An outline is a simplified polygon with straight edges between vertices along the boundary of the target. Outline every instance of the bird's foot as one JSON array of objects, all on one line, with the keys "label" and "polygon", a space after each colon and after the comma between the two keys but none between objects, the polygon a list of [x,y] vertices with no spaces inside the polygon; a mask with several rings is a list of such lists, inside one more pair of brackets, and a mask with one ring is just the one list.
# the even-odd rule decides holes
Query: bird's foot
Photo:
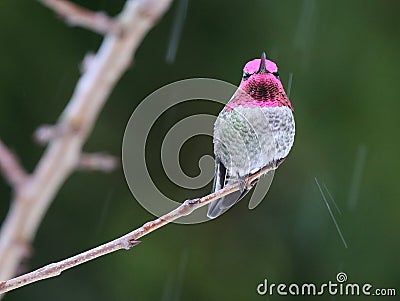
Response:
[{"label": "bird's foot", "polygon": [[239,188],[241,193],[243,193],[247,188],[247,181],[248,183],[247,179],[243,178],[240,178],[239,181]]},{"label": "bird's foot", "polygon": [[251,181],[248,181],[248,182],[247,186],[248,185],[247,189],[249,189],[249,190],[257,184],[259,180],[259,178],[257,178]]},{"label": "bird's foot", "polygon": [[287,158],[282,158],[275,161],[275,166],[276,168],[279,167],[280,164],[284,162],[283,161]]},{"label": "bird's foot", "polygon": [[244,192],[246,190],[250,190],[258,181],[258,179],[253,179],[255,180],[250,181],[248,177],[250,176],[250,174],[246,177],[240,177],[239,180],[239,184],[240,192]]}]

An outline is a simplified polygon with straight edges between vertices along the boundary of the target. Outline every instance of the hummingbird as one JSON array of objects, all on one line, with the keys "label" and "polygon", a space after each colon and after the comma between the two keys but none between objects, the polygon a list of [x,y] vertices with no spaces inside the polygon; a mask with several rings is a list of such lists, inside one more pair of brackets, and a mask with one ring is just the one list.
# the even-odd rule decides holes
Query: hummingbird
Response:
[{"label": "hummingbird", "polygon": [[222,214],[242,199],[251,188],[245,181],[247,177],[266,167],[271,167],[271,174],[286,158],[294,142],[295,130],[295,123],[293,113],[293,108],[280,80],[277,65],[273,62],[267,59],[264,51],[259,59],[255,59],[246,63],[243,69],[243,75],[239,86],[230,100],[219,114],[215,122],[213,137],[215,161],[215,173],[213,187],[213,193],[227,186],[239,183],[241,189],[210,203],[207,214],[209,218],[216,218]]}]

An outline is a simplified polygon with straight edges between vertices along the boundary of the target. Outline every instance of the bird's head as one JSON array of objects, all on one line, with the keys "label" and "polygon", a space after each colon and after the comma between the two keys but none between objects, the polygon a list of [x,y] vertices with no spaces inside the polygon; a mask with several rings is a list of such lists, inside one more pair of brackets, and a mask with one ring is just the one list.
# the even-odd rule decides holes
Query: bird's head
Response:
[{"label": "bird's head", "polygon": [[263,52],[261,58],[252,60],[246,63],[244,67],[242,80],[239,87],[246,93],[260,106],[274,107],[279,106],[286,106],[293,110],[293,108],[284,90],[280,80],[277,65],[273,62],[266,59],[265,51]]}]

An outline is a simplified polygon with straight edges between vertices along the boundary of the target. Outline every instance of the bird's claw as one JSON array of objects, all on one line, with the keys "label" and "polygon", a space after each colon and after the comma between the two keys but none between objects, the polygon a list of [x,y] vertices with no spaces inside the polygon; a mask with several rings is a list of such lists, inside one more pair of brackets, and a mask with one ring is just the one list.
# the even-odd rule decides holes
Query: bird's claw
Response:
[{"label": "bird's claw", "polygon": [[239,187],[241,194],[247,187],[247,181],[244,179],[240,179],[239,182]]},{"label": "bird's claw", "polygon": [[242,192],[246,190],[250,190],[258,181],[258,179],[254,179],[253,181],[249,181],[249,179],[247,178],[240,178],[239,182],[239,186],[240,192]]},{"label": "bird's claw", "polygon": [[248,181],[248,184],[247,189],[251,189],[253,187],[258,183],[259,179],[260,178],[257,178],[252,181]]}]

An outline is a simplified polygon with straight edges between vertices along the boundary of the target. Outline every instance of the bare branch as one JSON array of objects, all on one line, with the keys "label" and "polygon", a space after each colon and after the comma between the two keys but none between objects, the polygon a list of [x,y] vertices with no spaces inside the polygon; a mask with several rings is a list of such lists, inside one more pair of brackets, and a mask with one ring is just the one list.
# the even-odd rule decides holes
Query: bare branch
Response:
[{"label": "bare branch", "polygon": [[[97,258],[122,249],[128,250],[138,244],[138,239],[154,231],[159,228],[168,224],[181,217],[189,215],[195,210],[200,208],[215,200],[239,190],[241,185],[238,182],[237,184],[226,187],[216,192],[200,198],[191,200],[187,200],[174,210],[152,221],[148,222],[142,226],[116,239],[92,249],[61,261],[47,265],[34,271],[9,280],[0,282],[0,293],[4,293],[8,291],[13,290],[31,283],[60,275],[63,271]],[[276,166],[264,168],[246,179],[248,186],[252,186],[259,177],[276,168]]]},{"label": "bare branch", "polygon": [[21,184],[25,182],[27,175],[15,156],[3,143],[0,138],[0,169],[4,177],[8,182],[13,189],[18,190]]},{"label": "bare branch", "polygon": [[36,129],[33,135],[35,142],[40,145],[44,145],[57,138],[61,138],[61,136],[65,135],[70,131],[69,129],[64,127],[64,128],[60,126],[50,125],[45,124]]},{"label": "bare branch", "polygon": [[90,154],[81,154],[78,164],[77,168],[83,170],[97,170],[105,172],[110,172],[114,170],[119,165],[119,161],[118,158],[112,155],[107,154],[103,153],[92,153]]},{"label": "bare branch", "polygon": [[80,65],[80,69],[81,73],[83,73],[87,71],[90,67],[91,65],[95,60],[95,54],[92,52],[88,52],[85,56],[81,64]]},{"label": "bare branch", "polygon": [[34,237],[42,219],[56,194],[69,175],[76,167],[80,157],[82,147],[93,127],[96,119],[105,102],[118,80],[131,63],[132,57],[145,35],[166,10],[170,4],[171,0],[128,0],[124,8],[115,21],[124,28],[124,35],[108,34],[87,70],[83,74],[77,84],[71,99],[55,126],[60,129],[68,129],[64,134],[51,140],[33,173],[16,193],[0,232],[0,279],[8,279],[15,275],[18,266],[25,253],[26,248],[20,247],[30,244]]},{"label": "bare branch", "polygon": [[[111,172],[118,166],[119,162],[118,158],[114,156],[108,154],[102,153],[94,153],[88,154],[82,153],[77,163],[76,168],[82,170],[97,170],[105,172]],[[53,140],[61,137],[68,134],[68,129],[57,126],[47,125],[41,125],[34,133],[34,138],[36,142],[41,145],[46,144]]]},{"label": "bare branch", "polygon": [[80,26],[101,34],[109,34],[111,33],[118,34],[122,33],[122,28],[119,23],[115,21],[108,16],[103,12],[93,12],[68,1],[64,0],[38,0],[44,5],[55,11],[59,15],[64,19],[66,23],[72,26]]}]

